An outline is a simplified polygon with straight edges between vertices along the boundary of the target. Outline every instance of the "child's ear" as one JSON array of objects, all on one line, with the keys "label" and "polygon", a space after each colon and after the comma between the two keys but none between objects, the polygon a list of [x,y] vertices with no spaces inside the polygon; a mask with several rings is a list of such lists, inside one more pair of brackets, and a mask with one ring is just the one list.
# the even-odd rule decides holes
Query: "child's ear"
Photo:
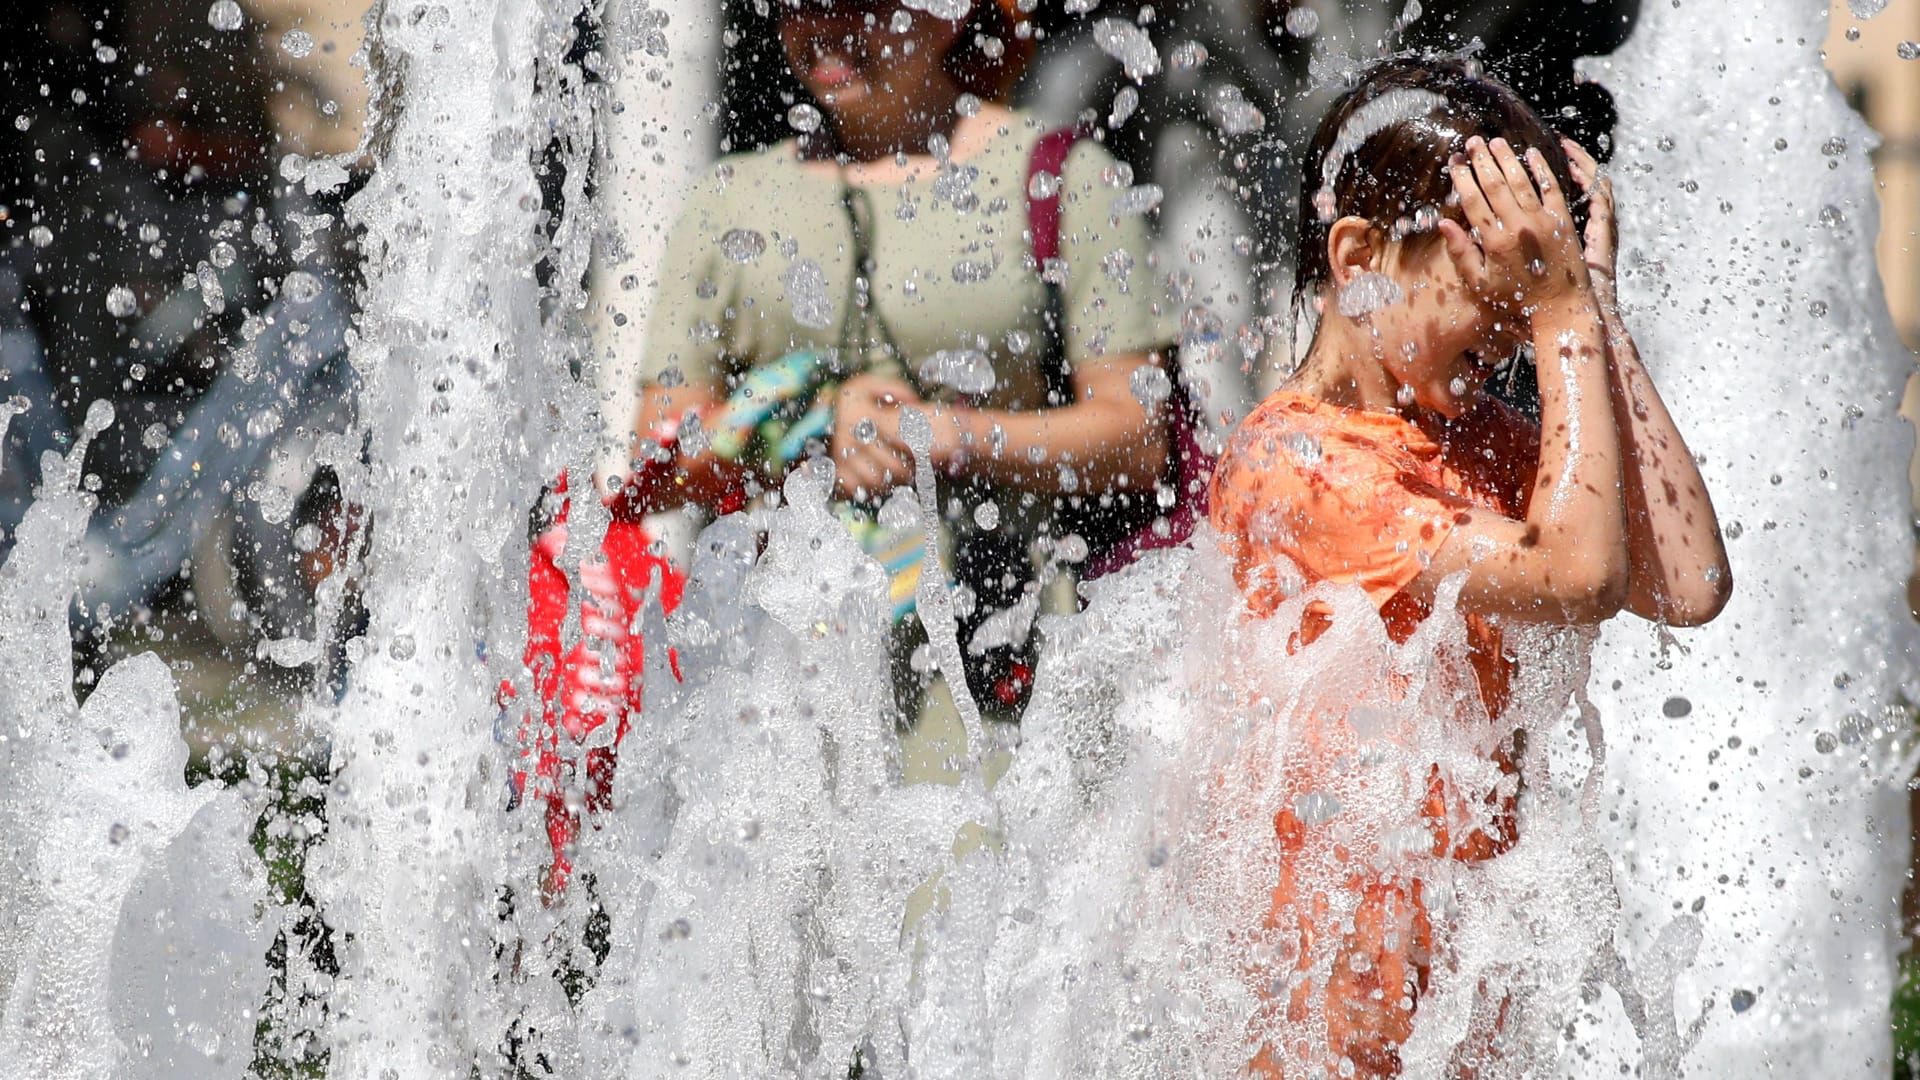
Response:
[{"label": "child's ear", "polygon": [[1327,240],[1329,266],[1332,283],[1337,287],[1344,287],[1360,274],[1381,269],[1383,247],[1370,222],[1358,216],[1348,215],[1337,220],[1330,226]]}]

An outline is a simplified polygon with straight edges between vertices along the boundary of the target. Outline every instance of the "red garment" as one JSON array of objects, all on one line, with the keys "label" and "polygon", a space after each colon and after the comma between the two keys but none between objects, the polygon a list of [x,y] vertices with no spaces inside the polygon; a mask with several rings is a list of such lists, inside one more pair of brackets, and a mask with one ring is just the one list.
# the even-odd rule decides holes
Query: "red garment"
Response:
[{"label": "red garment", "polygon": [[[522,762],[532,764],[531,775],[524,767],[514,775],[515,802],[528,797],[543,801],[553,858],[545,883],[548,897],[564,891],[572,871],[569,850],[581,828],[581,809],[595,813],[609,807],[618,747],[641,708],[644,670],[643,642],[635,624],[644,597],[657,580],[661,606],[668,613],[678,605],[685,576],[653,550],[653,540],[627,500],[609,501],[613,515],[596,559],[582,562],[579,577],[587,595],[580,600],[579,638],[562,657],[562,631],[572,598],[559,559],[566,543],[569,500],[564,500],[553,524],[534,541],[529,568],[528,640],[524,660],[542,705],[537,720],[530,712],[521,720],[520,739]],[[615,723],[612,739],[586,750],[581,745],[604,724]],[[503,709],[514,696],[510,683],[500,687]],[[567,806],[568,791],[577,792],[578,806]],[[563,475],[555,491],[564,495],[567,481]]]}]

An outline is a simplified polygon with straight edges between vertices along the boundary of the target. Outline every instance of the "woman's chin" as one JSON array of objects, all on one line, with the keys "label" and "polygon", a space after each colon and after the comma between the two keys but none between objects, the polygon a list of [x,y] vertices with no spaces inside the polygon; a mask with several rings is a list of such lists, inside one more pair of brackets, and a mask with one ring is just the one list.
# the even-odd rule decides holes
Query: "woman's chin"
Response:
[{"label": "woman's chin", "polygon": [[836,111],[850,107],[854,107],[871,97],[871,88],[863,81],[856,79],[847,81],[836,81],[829,84],[809,87],[810,92],[823,107],[831,111]]}]

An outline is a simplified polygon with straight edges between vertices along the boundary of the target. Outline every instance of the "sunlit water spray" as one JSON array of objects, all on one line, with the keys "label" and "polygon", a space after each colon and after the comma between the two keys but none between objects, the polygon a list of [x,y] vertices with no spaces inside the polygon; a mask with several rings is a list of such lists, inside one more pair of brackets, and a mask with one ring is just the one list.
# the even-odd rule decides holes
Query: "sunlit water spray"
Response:
[{"label": "sunlit water spray", "polygon": [[[1625,619],[1607,628],[1594,657],[1593,699],[1609,731],[1608,844],[1622,867],[1627,956],[1652,947],[1654,927],[1677,910],[1698,911],[1703,934],[1699,961],[1680,978],[1680,1008],[1707,1018],[1688,1076],[1880,1076],[1889,1070],[1894,957],[1902,946],[1898,899],[1908,861],[1909,823],[1898,746],[1910,741],[1916,642],[1901,590],[1912,544],[1903,468],[1915,444],[1895,412],[1911,361],[1892,327],[1872,258],[1879,212],[1867,159],[1877,138],[1847,105],[1818,60],[1829,17],[1826,3],[1726,5],[1690,1],[1644,5],[1633,39],[1618,53],[1585,69],[1614,92],[1622,116],[1611,173],[1618,188],[1623,239],[1620,291],[1649,367],[1695,453],[1724,527],[1737,590],[1718,622],[1669,643]],[[1615,1018],[1612,1038],[1590,1038],[1586,1076],[1615,1076],[1634,1048]],[[1877,3],[1851,5],[1857,19],[1880,12]]]},{"label": "sunlit water spray", "polygon": [[[1895,383],[1865,238],[1822,217],[1866,222],[1864,136],[1795,35],[1818,37],[1813,8],[1733,36],[1705,6],[1650,10],[1633,47],[1600,73],[1623,93],[1622,181],[1634,321],[1730,520],[1766,534],[1746,500],[1780,499],[1810,540],[1787,555],[1735,558],[1747,605],[1664,672],[1639,655],[1583,697],[1588,641],[1569,633],[1516,634],[1523,677],[1499,726],[1476,711],[1461,623],[1447,597],[1411,642],[1394,645],[1357,591],[1310,590],[1263,622],[1238,618],[1238,594],[1210,536],[1101,582],[1084,615],[1049,621],[1039,683],[1010,770],[999,784],[903,785],[886,666],[886,579],[831,514],[825,469],[796,472],[777,507],[721,520],[696,545],[687,597],[671,618],[646,607],[647,705],[623,747],[616,808],[581,843],[578,884],[551,908],[540,904],[535,814],[505,811],[510,752],[495,740],[497,681],[521,684],[526,511],[544,481],[585,461],[590,421],[567,367],[585,354],[569,320],[591,229],[581,185],[590,101],[564,63],[570,18],[526,0],[406,0],[385,7],[376,32],[381,166],[351,212],[367,231],[368,273],[358,348],[369,466],[342,479],[371,522],[364,574],[370,616],[343,703],[307,714],[332,743],[328,836],[308,874],[341,948],[338,980],[308,974],[334,1076],[494,1076],[537,1057],[562,1075],[843,1076],[856,1058],[873,1075],[1232,1075],[1260,1043],[1339,1075],[1323,1034],[1338,951],[1263,929],[1278,867],[1275,816],[1289,811],[1310,833],[1296,870],[1339,922],[1351,862],[1423,885],[1436,926],[1432,980],[1404,1055],[1409,1076],[1532,1075],[1625,1059],[1653,1077],[1708,1068],[1689,1055],[1701,1016],[1722,1046],[1750,1038],[1728,1018],[1777,1001],[1789,1041],[1828,1011],[1882,1033],[1895,857],[1866,843],[1856,809],[1882,796],[1887,759],[1864,753],[1874,715],[1907,673],[1892,670],[1894,526],[1816,542],[1813,529],[1896,519],[1897,448],[1885,423]],[[85,516],[76,455],[36,505],[1,576],[7,912],[0,936],[1,1047],[50,1076],[141,1075],[158,1060],[198,1075],[238,1075],[272,912],[257,905],[237,832],[256,808],[181,785],[171,687],[150,658],[110,670],[84,711],[74,709],[62,623]],[[1800,883],[1856,871],[1855,900],[1799,892],[1787,917],[1753,867],[1747,923],[1781,940],[1853,911],[1863,948],[1812,946],[1794,972],[1725,931],[1718,906],[1676,909],[1634,877],[1617,915],[1614,856],[1639,875],[1706,835],[1692,806],[1644,816],[1628,838],[1606,833],[1605,749],[1652,715],[1631,703],[1635,688],[1685,684],[1694,710],[1777,716],[1779,673],[1762,710],[1724,673],[1831,654],[1838,638],[1848,676],[1793,696],[1866,764],[1826,809],[1777,774],[1792,737],[1749,718],[1769,773],[1750,803],[1792,837],[1773,871]],[[1518,845],[1480,864],[1437,858],[1413,799],[1437,765],[1465,808],[1512,789],[1486,755],[1513,728],[1528,732]],[[1661,51],[1708,39],[1728,52],[1725,102],[1778,93],[1784,104],[1742,128],[1703,113],[1664,150],[1648,116],[1674,127],[1704,96]],[[1857,148],[1839,167],[1754,169],[1756,131],[1809,147],[1838,132]],[[547,240],[532,161],[558,133],[574,211]],[[1724,216],[1638,184],[1674,171],[1751,187]],[[1777,488],[1736,455],[1806,433],[1832,441],[1784,464]],[[1567,1038],[1583,1000],[1614,1001],[1628,1022],[1611,1042]],[[225,975],[175,1012],[144,971]],[[1290,656],[1287,641],[1310,601],[1331,604],[1335,629]],[[610,916],[604,963],[575,947],[590,895]],[[1732,281],[1764,316],[1696,314]],[[940,596],[927,596],[937,662],[959,661]],[[600,529],[581,505],[563,562],[576,571]],[[1601,653],[1615,666],[1652,632],[1622,625]],[[596,975],[576,1006],[552,974],[563,962]],[[1742,963],[1771,973],[1743,998],[1721,982]],[[971,824],[989,839],[956,857],[955,837]],[[1782,583],[1809,564],[1827,576],[1799,590]],[[969,762],[990,739],[969,716]],[[555,267],[547,289],[528,270],[544,254]],[[1868,1073],[1855,1054],[1820,1075]],[[1774,248],[1789,224],[1805,250]]]}]

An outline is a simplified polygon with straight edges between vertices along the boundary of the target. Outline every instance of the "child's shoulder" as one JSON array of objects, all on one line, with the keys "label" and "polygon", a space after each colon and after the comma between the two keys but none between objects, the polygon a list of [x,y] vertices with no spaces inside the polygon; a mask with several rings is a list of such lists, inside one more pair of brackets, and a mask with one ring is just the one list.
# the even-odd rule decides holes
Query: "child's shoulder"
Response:
[{"label": "child's shoulder", "polygon": [[1308,465],[1320,465],[1331,450],[1389,455],[1421,451],[1428,441],[1418,428],[1396,415],[1344,407],[1301,392],[1282,390],[1270,395],[1245,418],[1230,441],[1228,455],[1243,454],[1269,458],[1276,447],[1290,449]]}]

